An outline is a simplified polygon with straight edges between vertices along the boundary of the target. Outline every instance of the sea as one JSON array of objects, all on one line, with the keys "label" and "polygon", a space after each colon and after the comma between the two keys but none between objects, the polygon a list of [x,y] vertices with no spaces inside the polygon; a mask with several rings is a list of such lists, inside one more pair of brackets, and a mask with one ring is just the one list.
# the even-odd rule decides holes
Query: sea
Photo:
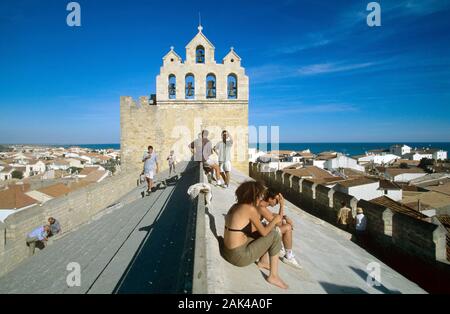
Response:
[{"label": "sea", "polygon": [[[260,150],[267,151],[274,149],[285,150],[300,151],[309,149],[313,153],[315,154],[326,151],[334,151],[342,153],[349,156],[360,155],[370,150],[377,149],[389,149],[390,146],[396,144],[404,144],[416,149],[429,148],[442,149],[446,151],[450,151],[450,142],[406,142],[402,143],[376,142],[357,143],[354,142],[350,143],[279,143],[278,145],[266,144],[258,144],[254,143],[249,145],[250,148],[259,148]],[[76,146],[95,150],[96,149],[113,149],[120,150],[120,143],[114,143],[112,144],[82,144],[60,145],[54,145],[61,147],[69,147]]]}]

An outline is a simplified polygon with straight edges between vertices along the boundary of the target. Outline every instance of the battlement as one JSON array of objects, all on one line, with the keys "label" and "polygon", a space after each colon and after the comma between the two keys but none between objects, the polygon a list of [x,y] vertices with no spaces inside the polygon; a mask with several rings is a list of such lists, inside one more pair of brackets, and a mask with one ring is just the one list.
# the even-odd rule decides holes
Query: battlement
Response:
[{"label": "battlement", "polygon": [[121,160],[123,168],[137,169],[142,168],[142,157],[148,145],[152,145],[159,156],[161,162],[160,166],[162,170],[167,169],[169,165],[165,161],[171,150],[174,150],[178,161],[189,161],[192,156],[188,146],[192,141],[198,138],[198,134],[204,129],[208,130],[210,134],[209,138],[214,144],[221,140],[221,131],[226,130],[230,133],[234,140],[232,152],[232,165],[245,173],[248,173],[248,109],[247,102],[240,100],[212,102],[205,100],[156,101],[156,105],[151,104],[148,97],[141,97],[137,100],[127,96],[121,96],[120,101],[121,131]]},{"label": "battlement", "polygon": [[[268,172],[261,171],[261,165],[257,163],[250,163],[250,176],[256,180],[260,180],[282,193],[293,203],[315,216],[335,226],[337,215],[343,201],[351,206],[354,217],[358,206],[362,208],[367,219],[368,248],[383,254],[388,258],[394,258],[399,265],[413,263],[417,265],[425,265],[436,274],[435,280],[444,274],[443,278],[450,276],[450,265],[446,255],[446,241],[447,229],[436,219],[418,219],[402,213],[388,206],[384,206],[368,201],[358,200],[352,196],[313,182],[307,179],[297,177],[280,171]],[[399,261],[405,259],[404,263]],[[410,267],[412,272],[414,267]]]},{"label": "battlement", "polygon": [[50,200],[43,205],[37,205],[17,212],[7,217],[4,223],[0,223],[0,276],[11,270],[27,257],[28,251],[25,241],[27,234],[39,226],[41,226],[46,223],[48,217],[57,217],[63,228],[64,233],[70,232],[91,219],[97,214],[120,199],[135,187],[138,173],[134,172],[130,172],[126,173],[122,172],[99,183],[81,188],[64,196]]}]

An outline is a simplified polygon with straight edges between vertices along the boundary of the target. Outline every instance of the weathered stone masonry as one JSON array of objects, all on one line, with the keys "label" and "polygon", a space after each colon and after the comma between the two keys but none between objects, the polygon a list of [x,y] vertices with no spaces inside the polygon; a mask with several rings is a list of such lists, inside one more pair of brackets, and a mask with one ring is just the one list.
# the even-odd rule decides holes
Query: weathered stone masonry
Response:
[{"label": "weathered stone masonry", "polygon": [[[220,140],[222,130],[228,130],[234,140],[232,155],[233,166],[244,173],[248,173],[248,118],[249,80],[245,73],[245,69],[241,65],[241,60],[232,47],[228,54],[224,57],[222,63],[215,63],[215,48],[202,32],[203,28],[199,27],[199,32],[189,43],[186,47],[186,59],[183,61],[173,48],[163,57],[163,64],[156,79],[156,100],[149,101],[149,97],[141,97],[138,102],[129,97],[123,96],[120,101],[122,165],[126,168],[142,168],[141,158],[149,145],[153,145],[160,158],[160,166],[162,170],[168,167],[166,158],[173,149],[178,160],[188,160],[192,157],[188,148],[188,144],[197,138],[202,129],[207,129],[210,133],[209,139],[215,144]],[[207,79],[212,76],[215,78],[214,91],[214,97],[209,96]],[[230,98],[230,76],[236,80],[235,96]],[[188,97],[188,77],[192,77],[192,95]],[[200,46],[203,54],[201,62],[197,60]]]},{"label": "weathered stone masonry", "polygon": [[18,264],[28,256],[28,248],[25,243],[26,235],[37,227],[45,224],[50,216],[57,217],[65,233],[70,231],[84,223],[88,222],[92,217],[114,203],[133,189],[137,185],[138,172],[128,172],[114,176],[94,185],[85,187],[50,201],[41,206],[37,205],[18,212],[11,215],[6,218],[4,223],[0,223],[0,276],[11,270]]}]

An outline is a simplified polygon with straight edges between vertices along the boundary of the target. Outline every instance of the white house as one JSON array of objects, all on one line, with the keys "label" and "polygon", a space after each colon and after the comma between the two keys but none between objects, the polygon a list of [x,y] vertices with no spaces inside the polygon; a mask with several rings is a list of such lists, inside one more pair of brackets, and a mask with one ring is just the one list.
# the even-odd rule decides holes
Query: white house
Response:
[{"label": "white house", "polygon": [[25,169],[26,175],[27,177],[36,175],[42,173],[44,173],[46,170],[46,165],[43,161],[39,160],[32,160],[28,163],[30,164],[25,165]]},{"label": "white house", "polygon": [[298,152],[297,152],[293,155],[292,156],[292,161],[296,163],[300,163],[304,164],[308,162],[313,160],[314,156],[309,149]]},{"label": "white house", "polygon": [[72,158],[67,158],[66,161],[68,161],[70,166],[71,167],[82,168],[84,167],[80,159]]},{"label": "white house", "polygon": [[358,158],[358,163],[363,164],[372,163],[378,165],[382,165],[391,164],[393,163],[400,158],[399,156],[392,154],[387,154],[383,155],[368,155],[361,157]]},{"label": "white house", "polygon": [[406,145],[392,145],[390,148],[390,153],[394,155],[401,156],[411,153],[411,147],[410,147]]},{"label": "white house", "polygon": [[382,195],[380,189],[380,182],[375,180],[364,177],[359,177],[361,178],[357,178],[338,182],[333,189],[340,192],[354,196],[358,200],[364,199],[365,200],[370,200],[378,197]]},{"label": "white house", "polygon": [[321,159],[317,160],[319,159],[314,159],[313,162],[313,166],[323,169],[325,169],[325,164],[326,160]]},{"label": "white house", "polygon": [[384,172],[386,179],[396,182],[409,182],[412,180],[425,176],[427,174],[420,168],[410,168],[406,169],[398,168],[385,168],[385,174]]},{"label": "white house", "polygon": [[53,170],[66,170],[70,168],[70,162],[64,159],[55,159],[49,166],[49,168]]},{"label": "white house", "polygon": [[388,180],[381,180],[379,183],[379,187],[380,195],[378,196],[386,196],[396,201],[402,201],[403,195],[403,191],[401,187],[397,184]]},{"label": "white house", "polygon": [[266,152],[257,150],[256,148],[249,148],[248,151],[249,161],[254,163],[255,162],[259,159],[258,158],[266,154]]},{"label": "white house", "polygon": [[69,152],[70,153],[66,153],[64,154],[65,158],[78,158],[81,156],[77,153]]},{"label": "white house", "polygon": [[425,158],[428,159],[433,159],[433,154],[425,151],[415,151],[417,152],[413,153],[410,159],[417,161],[419,161]]},{"label": "white house", "polygon": [[22,153],[18,153],[14,155],[12,159],[15,164],[24,165],[28,163],[30,159],[32,158],[27,156]]},{"label": "white house", "polygon": [[433,152],[432,157],[435,160],[446,160],[447,158],[447,151],[445,151],[441,149],[442,150],[437,150]]},{"label": "white house", "polygon": [[358,165],[358,161],[350,157],[343,155],[339,155],[334,158],[326,160],[323,166],[324,166],[325,169],[329,170],[343,168],[353,169],[359,171],[364,172],[365,168],[362,166]]},{"label": "white house", "polygon": [[1,166],[0,169],[0,181],[3,181],[12,179],[12,174],[14,170],[14,168],[10,166],[6,165],[7,166]]}]

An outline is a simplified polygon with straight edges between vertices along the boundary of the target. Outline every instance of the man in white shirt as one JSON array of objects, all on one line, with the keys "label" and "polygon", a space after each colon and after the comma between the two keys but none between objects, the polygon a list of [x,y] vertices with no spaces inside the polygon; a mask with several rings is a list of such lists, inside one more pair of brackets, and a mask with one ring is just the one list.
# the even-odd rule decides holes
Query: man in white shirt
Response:
[{"label": "man in white shirt", "polygon": [[367,219],[364,214],[362,208],[358,207],[357,210],[357,214],[355,218],[355,225],[356,231],[358,234],[362,234],[365,232],[367,224]]},{"label": "man in white shirt", "polygon": [[146,179],[148,187],[147,192],[147,196],[151,193],[153,186],[154,175],[159,172],[159,166],[158,159],[156,154],[153,150],[153,146],[148,146],[148,151],[144,154],[143,158],[144,166],[144,175]]},{"label": "man in white shirt", "polygon": [[233,144],[233,140],[228,132],[225,129],[222,133],[222,141],[218,142],[215,146],[214,151],[218,156],[219,161],[220,173],[225,182],[224,187],[228,187],[230,182],[231,160],[231,149]]}]

